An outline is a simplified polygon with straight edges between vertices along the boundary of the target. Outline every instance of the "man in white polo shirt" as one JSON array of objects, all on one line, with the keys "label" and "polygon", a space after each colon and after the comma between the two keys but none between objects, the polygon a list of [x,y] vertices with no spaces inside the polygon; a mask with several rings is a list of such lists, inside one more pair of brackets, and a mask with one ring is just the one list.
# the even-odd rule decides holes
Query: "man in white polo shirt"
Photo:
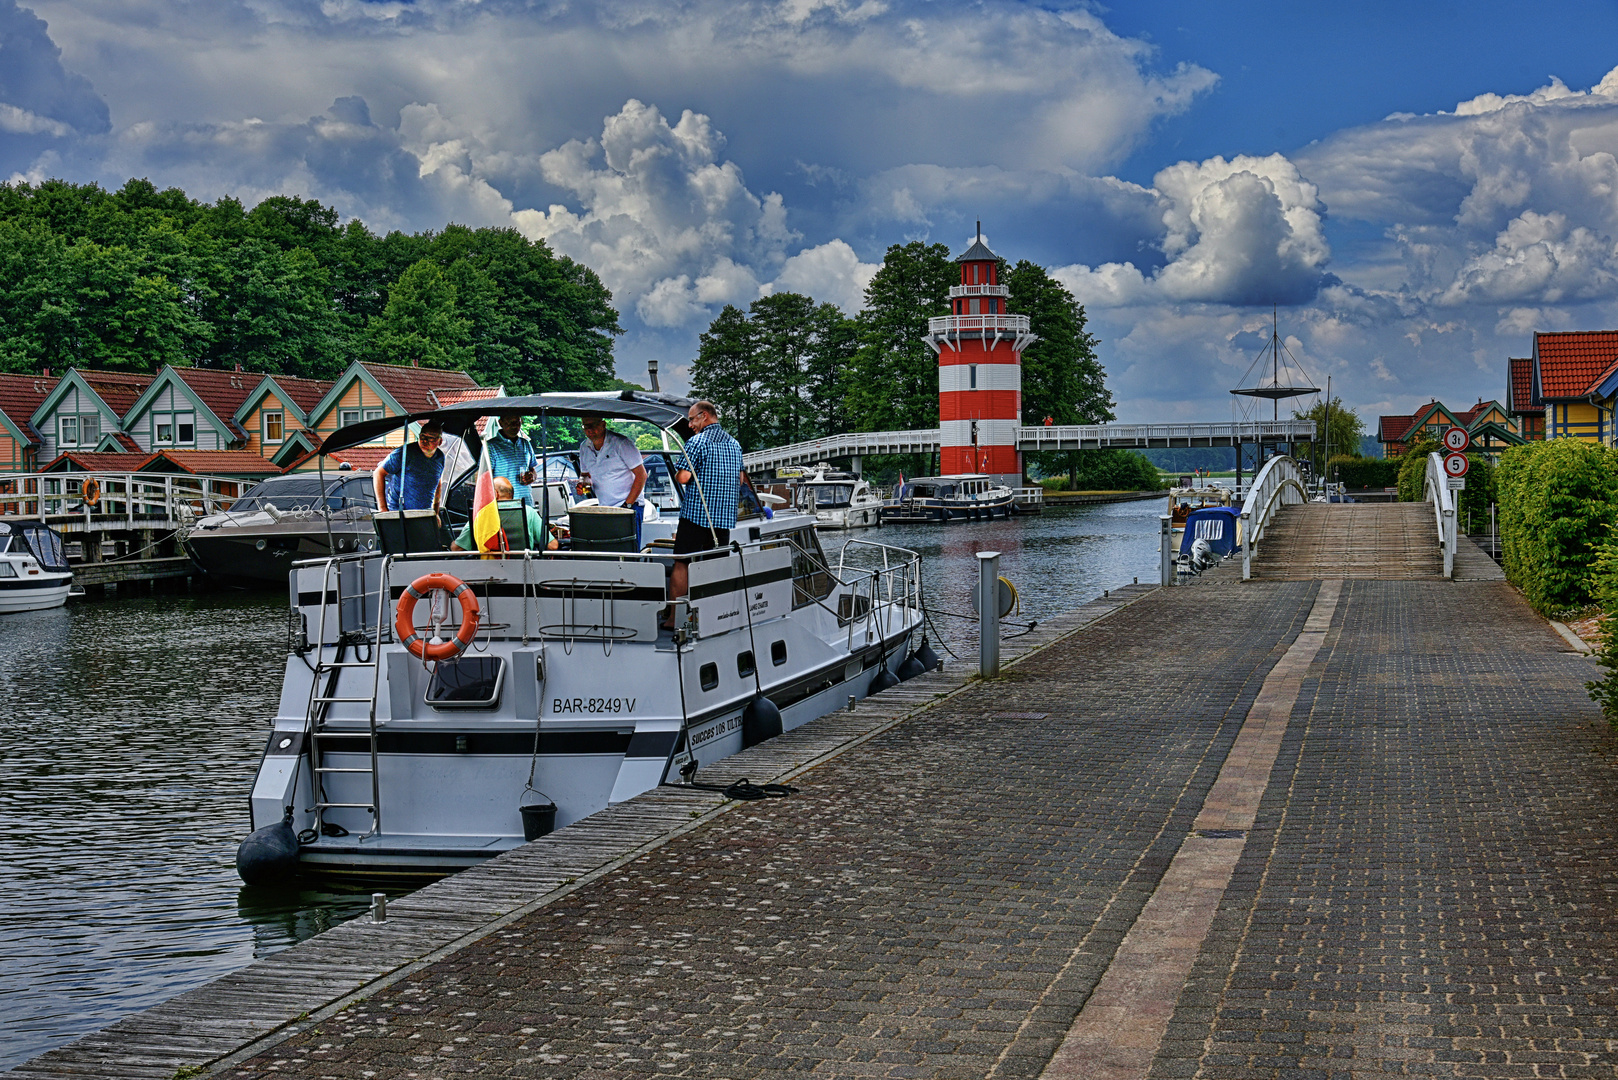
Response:
[{"label": "man in white polo shirt", "polygon": [[639,502],[648,475],[640,452],[633,442],[621,434],[609,431],[602,417],[584,417],[583,422],[585,437],[579,445],[579,470],[581,479],[575,490],[582,494],[584,481],[588,480],[600,505],[629,507],[635,511],[636,544],[639,548],[643,509]]}]

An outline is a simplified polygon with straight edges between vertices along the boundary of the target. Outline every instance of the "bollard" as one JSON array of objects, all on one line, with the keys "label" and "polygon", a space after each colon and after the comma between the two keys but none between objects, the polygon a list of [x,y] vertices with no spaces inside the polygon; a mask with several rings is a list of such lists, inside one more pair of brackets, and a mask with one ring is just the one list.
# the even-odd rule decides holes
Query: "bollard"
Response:
[{"label": "bollard", "polygon": [[1160,541],[1161,585],[1166,587],[1174,584],[1174,574],[1173,557],[1171,549],[1172,534],[1171,529],[1171,517],[1167,515],[1160,515]]},{"label": "bollard", "polygon": [[1000,663],[998,552],[978,552],[979,570],[978,596],[980,647],[980,674],[985,678],[998,676]]},{"label": "bollard", "polygon": [[386,893],[372,893],[372,903],[370,912],[373,923],[385,922],[387,918],[386,907],[387,897]]}]

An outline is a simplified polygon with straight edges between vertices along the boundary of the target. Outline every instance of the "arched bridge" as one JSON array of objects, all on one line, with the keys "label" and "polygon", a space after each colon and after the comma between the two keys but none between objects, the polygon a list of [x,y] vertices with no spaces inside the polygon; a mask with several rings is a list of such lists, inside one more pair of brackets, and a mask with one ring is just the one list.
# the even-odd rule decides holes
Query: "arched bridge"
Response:
[{"label": "arched bridge", "polygon": [[[1311,440],[1316,432],[1313,420],[1290,420],[1230,423],[1122,424],[1027,426],[1018,428],[1017,448],[1022,452],[1232,446],[1244,444],[1277,444]],[[816,462],[886,454],[929,453],[941,449],[940,431],[936,428],[901,431],[846,433],[746,454],[744,462],[748,470],[761,471]]]}]

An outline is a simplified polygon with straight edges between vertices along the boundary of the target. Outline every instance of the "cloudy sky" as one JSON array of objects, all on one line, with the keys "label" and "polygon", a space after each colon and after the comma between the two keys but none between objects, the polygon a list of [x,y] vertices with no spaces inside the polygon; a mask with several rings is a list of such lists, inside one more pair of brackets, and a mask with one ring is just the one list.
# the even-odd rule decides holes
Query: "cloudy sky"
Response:
[{"label": "cloudy sky", "polygon": [[115,187],[134,175],[207,199],[288,193],[316,197],[378,229],[509,224],[594,267],[613,290],[628,332],[618,345],[620,374],[639,381],[651,356],[680,384],[700,332],[725,302],[745,304],[770,289],[799,290],[854,310],[887,245],[921,238],[962,249],[978,218],[997,252],[1046,264],[1086,303],[1123,420],[1230,419],[1231,395],[1267,338],[1273,304],[1292,353],[1369,420],[1439,397],[1458,405],[1504,394],[1505,358],[1528,353],[1533,330],[1618,328],[1618,4],[1599,2],[1423,4],[1370,0],[1325,13],[1280,0],[1133,0],[1127,5],[906,0],[416,0],[0,0],[0,178],[93,180]]}]

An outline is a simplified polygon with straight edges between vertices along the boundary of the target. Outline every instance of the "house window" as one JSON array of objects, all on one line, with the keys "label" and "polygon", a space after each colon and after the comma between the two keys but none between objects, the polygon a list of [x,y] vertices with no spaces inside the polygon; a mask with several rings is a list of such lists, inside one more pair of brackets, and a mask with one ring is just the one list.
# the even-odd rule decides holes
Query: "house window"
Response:
[{"label": "house window", "polygon": [[195,414],[191,412],[177,412],[173,413],[152,413],[153,443],[157,445],[174,446],[186,446],[195,444]]},{"label": "house window", "polygon": [[80,444],[92,446],[99,441],[99,426],[100,416],[97,412],[79,415],[79,434]]},{"label": "house window", "polygon": [[364,410],[364,420],[381,419],[384,415],[384,409],[380,408],[368,408]]},{"label": "house window", "polygon": [[64,446],[78,446],[78,416],[61,416],[59,420],[59,443]]},{"label": "house window", "polygon": [[346,409],[340,411],[340,427],[346,427],[360,422],[361,416],[361,411],[357,409]]},{"label": "house window", "polygon": [[263,424],[263,442],[268,443],[279,444],[284,441],[284,411],[266,411],[262,414]]},{"label": "house window", "polygon": [[974,298],[969,301],[969,314],[980,314],[980,299]]}]

